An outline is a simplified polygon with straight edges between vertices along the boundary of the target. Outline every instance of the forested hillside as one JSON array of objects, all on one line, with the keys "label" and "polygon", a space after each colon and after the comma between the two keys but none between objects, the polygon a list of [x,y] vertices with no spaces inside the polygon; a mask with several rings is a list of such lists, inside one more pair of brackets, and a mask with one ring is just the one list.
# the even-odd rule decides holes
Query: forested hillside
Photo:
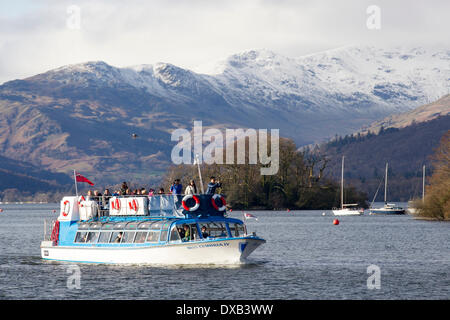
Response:
[{"label": "forested hillside", "polygon": [[[335,179],[339,179],[340,173],[341,157],[345,154],[345,180],[369,195],[369,201],[373,197],[383,175],[386,162],[389,162],[389,174],[388,201],[407,201],[421,192],[422,166],[426,165],[428,169],[427,175],[431,175],[430,157],[438,145],[441,138],[450,128],[450,116],[442,116],[433,120],[413,124],[404,128],[395,128],[381,129],[378,134],[370,133],[366,135],[356,134],[350,136],[338,137],[319,147],[321,154],[326,156],[330,160],[328,173]],[[377,201],[383,201],[380,194]]]}]

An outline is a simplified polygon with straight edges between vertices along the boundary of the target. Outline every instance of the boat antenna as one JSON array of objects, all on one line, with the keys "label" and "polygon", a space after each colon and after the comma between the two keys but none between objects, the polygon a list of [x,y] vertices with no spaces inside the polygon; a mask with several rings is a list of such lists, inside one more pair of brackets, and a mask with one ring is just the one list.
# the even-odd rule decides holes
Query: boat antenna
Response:
[{"label": "boat antenna", "polygon": [[195,158],[194,164],[196,163],[198,167],[198,171],[199,175],[200,184],[202,192],[203,195],[204,193],[204,188],[201,172],[200,166],[199,155],[197,154],[196,153]]}]

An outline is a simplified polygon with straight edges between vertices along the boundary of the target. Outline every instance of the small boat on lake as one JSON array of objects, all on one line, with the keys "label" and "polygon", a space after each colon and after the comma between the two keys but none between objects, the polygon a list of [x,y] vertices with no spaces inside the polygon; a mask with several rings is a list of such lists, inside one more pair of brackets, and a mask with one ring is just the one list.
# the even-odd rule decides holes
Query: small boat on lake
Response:
[{"label": "small boat on lake", "polygon": [[333,208],[332,211],[335,216],[363,215],[364,210],[358,207],[358,204],[344,204],[344,155],[342,158],[341,183],[341,196],[340,200],[341,206],[340,208]]},{"label": "small boat on lake", "polygon": [[376,214],[392,215],[396,215],[405,214],[405,209],[396,205],[396,204],[387,202],[387,197],[388,175],[388,163],[386,163],[385,176],[384,198],[384,206],[380,208],[373,208],[372,206],[377,194],[376,192],[374,199],[370,208],[369,211],[371,215]]},{"label": "small boat on lake", "polygon": [[135,196],[127,197],[123,196],[111,197],[106,205],[93,201],[82,201],[80,197],[75,196],[63,197],[58,219],[51,224],[52,231],[41,244],[41,257],[46,260],[67,261],[87,263],[136,264],[233,264],[245,262],[247,257],[257,248],[266,241],[254,233],[248,234],[246,226],[242,220],[227,217],[224,195],[179,195]]}]

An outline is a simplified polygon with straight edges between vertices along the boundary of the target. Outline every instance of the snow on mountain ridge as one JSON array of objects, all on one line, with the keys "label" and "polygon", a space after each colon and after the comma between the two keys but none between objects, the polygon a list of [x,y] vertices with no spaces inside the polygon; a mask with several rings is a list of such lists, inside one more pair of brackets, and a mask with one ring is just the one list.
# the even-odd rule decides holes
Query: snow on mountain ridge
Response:
[{"label": "snow on mountain ridge", "polygon": [[277,110],[281,109],[305,112],[319,112],[323,113],[347,111],[388,113],[404,111],[437,99],[450,92],[450,50],[435,51],[422,48],[402,48],[384,49],[360,46],[347,46],[340,48],[294,58],[286,57],[269,50],[250,50],[235,54],[216,64],[217,74],[202,74],[175,66],[169,63],[159,63],[118,68],[101,61],[96,61],[66,66],[52,70],[45,74],[51,79],[67,84],[74,82],[87,86],[98,82],[113,86],[127,85],[145,90],[153,95],[173,100],[190,101],[201,97],[203,93],[220,96],[231,105],[255,110],[262,107]]}]

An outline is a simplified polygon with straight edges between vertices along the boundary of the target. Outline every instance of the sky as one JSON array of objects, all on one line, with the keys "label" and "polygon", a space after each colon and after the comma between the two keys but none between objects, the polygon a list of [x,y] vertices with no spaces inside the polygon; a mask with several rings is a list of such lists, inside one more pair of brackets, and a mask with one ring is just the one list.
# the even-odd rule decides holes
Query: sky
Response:
[{"label": "sky", "polygon": [[404,46],[423,46],[450,49],[449,23],[450,0],[413,1],[399,0],[382,1],[348,0],[339,1],[311,0],[150,0],[146,1],[124,0],[0,0],[0,83],[34,75],[63,65],[100,60],[117,67],[165,62],[200,72],[206,71],[205,67],[236,53],[253,49],[267,49],[291,57],[295,57],[349,45],[372,45],[381,47]]}]

